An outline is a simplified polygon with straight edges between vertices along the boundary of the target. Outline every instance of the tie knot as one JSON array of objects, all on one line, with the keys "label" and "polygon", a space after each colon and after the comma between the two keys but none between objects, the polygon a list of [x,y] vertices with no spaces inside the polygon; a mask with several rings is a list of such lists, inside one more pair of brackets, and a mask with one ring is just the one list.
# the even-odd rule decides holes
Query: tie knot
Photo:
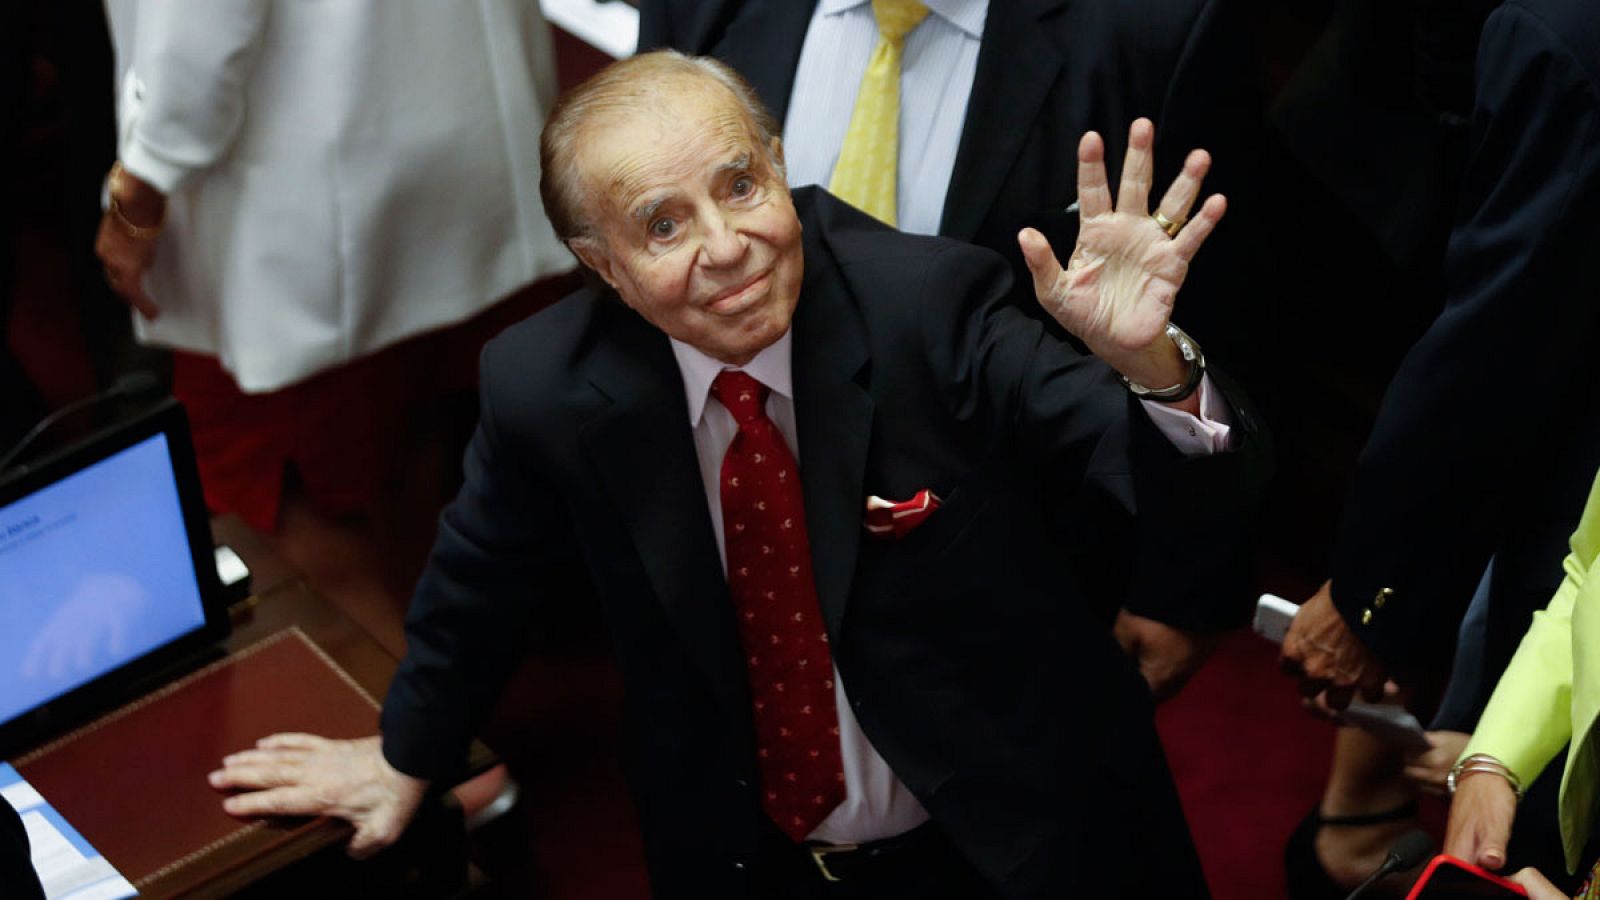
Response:
[{"label": "tie knot", "polygon": [[757,419],[765,419],[765,401],[770,390],[756,379],[742,371],[726,370],[719,373],[712,383],[712,392],[723,405],[733,416],[739,425],[743,426]]},{"label": "tie knot", "polygon": [[898,45],[902,43],[905,38],[929,13],[928,7],[918,0],[872,0],[872,7],[880,34],[885,41]]}]

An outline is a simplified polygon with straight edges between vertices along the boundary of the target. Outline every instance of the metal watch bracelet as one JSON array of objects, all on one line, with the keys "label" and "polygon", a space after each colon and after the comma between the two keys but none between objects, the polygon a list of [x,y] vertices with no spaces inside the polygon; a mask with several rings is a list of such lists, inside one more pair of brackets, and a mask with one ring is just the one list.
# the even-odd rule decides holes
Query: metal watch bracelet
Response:
[{"label": "metal watch bracelet", "polygon": [[1205,373],[1205,360],[1199,344],[1178,326],[1170,322],[1166,325],[1166,335],[1173,342],[1188,365],[1188,371],[1183,381],[1169,387],[1154,389],[1137,383],[1119,374],[1120,379],[1130,392],[1142,399],[1164,402],[1179,402],[1191,396],[1201,383]]}]

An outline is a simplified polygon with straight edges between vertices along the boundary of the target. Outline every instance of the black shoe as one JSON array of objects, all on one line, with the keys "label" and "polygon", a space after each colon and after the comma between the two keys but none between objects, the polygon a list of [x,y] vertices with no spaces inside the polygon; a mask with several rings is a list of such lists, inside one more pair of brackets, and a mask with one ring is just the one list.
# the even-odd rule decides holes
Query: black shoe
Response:
[{"label": "black shoe", "polygon": [[1353,888],[1340,886],[1328,873],[1316,855],[1316,837],[1322,826],[1357,827],[1403,821],[1415,818],[1418,814],[1418,804],[1413,800],[1393,809],[1374,813],[1337,816],[1322,816],[1319,805],[1314,806],[1289,837],[1284,850],[1284,862],[1288,900],[1343,900]]}]

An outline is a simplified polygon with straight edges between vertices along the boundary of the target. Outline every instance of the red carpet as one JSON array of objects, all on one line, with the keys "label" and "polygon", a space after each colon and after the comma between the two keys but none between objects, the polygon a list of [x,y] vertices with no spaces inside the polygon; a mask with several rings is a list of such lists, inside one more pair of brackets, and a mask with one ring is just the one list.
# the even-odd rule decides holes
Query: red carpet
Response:
[{"label": "red carpet", "polygon": [[1303,712],[1294,683],[1277,670],[1277,647],[1248,632],[1231,635],[1208,664],[1178,696],[1160,708],[1158,721],[1210,887],[1216,900],[1268,900],[1285,896],[1280,854],[1287,834],[1320,796],[1330,759],[1334,727]]}]

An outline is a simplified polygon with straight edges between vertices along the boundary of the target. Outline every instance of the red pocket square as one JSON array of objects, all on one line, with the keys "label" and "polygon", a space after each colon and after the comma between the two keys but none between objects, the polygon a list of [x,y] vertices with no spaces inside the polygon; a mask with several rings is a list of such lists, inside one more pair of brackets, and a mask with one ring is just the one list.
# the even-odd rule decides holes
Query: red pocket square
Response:
[{"label": "red pocket square", "polygon": [[864,527],[871,535],[881,538],[901,538],[920,525],[941,505],[940,499],[930,489],[923,489],[908,500],[896,503],[874,496],[867,497]]}]

